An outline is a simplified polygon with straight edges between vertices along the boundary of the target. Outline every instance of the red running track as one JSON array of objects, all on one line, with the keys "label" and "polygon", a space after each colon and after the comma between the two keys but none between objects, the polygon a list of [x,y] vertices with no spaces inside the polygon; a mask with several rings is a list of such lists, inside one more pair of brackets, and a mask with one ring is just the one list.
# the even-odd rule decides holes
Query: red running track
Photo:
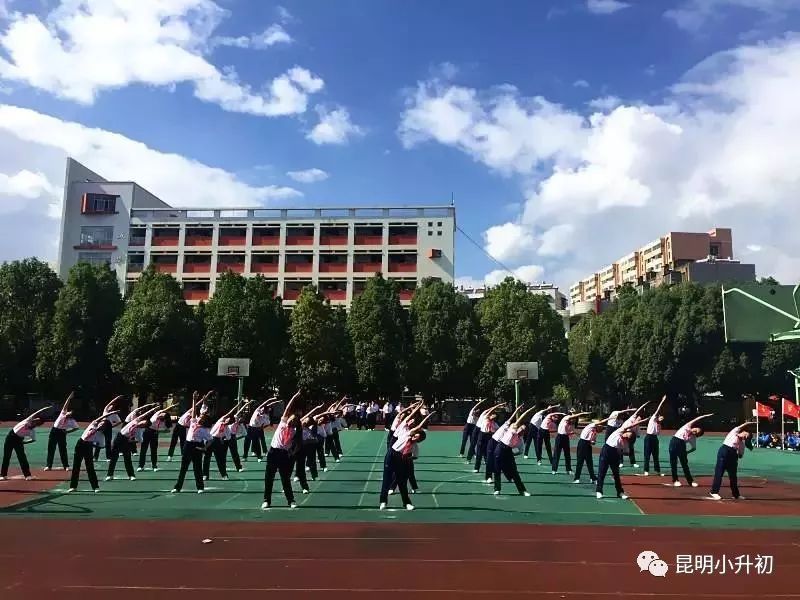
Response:
[{"label": "red running track", "polygon": [[[4,544],[0,556],[0,598],[82,600],[203,599],[264,597],[289,598],[461,598],[465,597],[640,598],[800,598],[800,540],[797,532],[757,532],[722,530],[564,526],[329,523],[242,523],[179,521],[87,521],[3,519],[0,524]],[[773,555],[774,567],[772,575],[688,575],[675,573],[676,554]],[[657,578],[637,568],[635,559],[642,550],[654,551],[671,566],[666,578]]]}]

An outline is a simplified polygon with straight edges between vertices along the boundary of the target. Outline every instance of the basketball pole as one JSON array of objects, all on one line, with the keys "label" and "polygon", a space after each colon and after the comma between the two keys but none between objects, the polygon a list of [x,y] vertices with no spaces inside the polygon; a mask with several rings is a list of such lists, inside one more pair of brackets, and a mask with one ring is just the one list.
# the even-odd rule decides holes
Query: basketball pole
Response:
[{"label": "basketball pole", "polygon": [[519,378],[514,380],[515,394],[515,410],[519,408],[520,396],[520,382]]}]

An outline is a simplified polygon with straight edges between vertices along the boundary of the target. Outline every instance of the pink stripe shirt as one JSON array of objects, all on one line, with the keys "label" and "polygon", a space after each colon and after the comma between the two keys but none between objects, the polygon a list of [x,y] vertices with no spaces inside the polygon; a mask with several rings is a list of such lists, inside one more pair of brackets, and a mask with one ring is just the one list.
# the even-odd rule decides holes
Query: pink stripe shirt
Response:
[{"label": "pink stripe shirt", "polygon": [[26,418],[15,425],[13,429],[14,433],[23,438],[28,437],[35,437],[34,429],[36,428],[32,425],[30,418]]},{"label": "pink stripe shirt", "polygon": [[226,437],[226,432],[227,426],[225,418],[220,418],[211,428],[211,433],[212,437],[221,438]]},{"label": "pink stripe shirt", "polygon": [[694,437],[691,432],[691,425],[687,424],[677,430],[673,437],[675,437],[682,440],[687,441]]},{"label": "pink stripe shirt", "polygon": [[605,442],[605,444],[611,447],[615,448],[619,450],[624,446],[624,440],[622,437],[623,431],[622,429],[618,429],[612,433]]},{"label": "pink stripe shirt", "polygon": [[511,448],[514,448],[518,446],[522,440],[521,436],[520,436],[515,428],[510,426],[506,428],[500,441],[507,446]]},{"label": "pink stripe shirt", "polygon": [[660,433],[661,427],[657,416],[652,416],[648,421],[647,429],[646,433],[652,435],[657,435]]},{"label": "pink stripe shirt", "polygon": [[294,430],[289,426],[288,419],[282,418],[276,429],[271,441],[271,447],[277,449],[288,450],[291,446]]},{"label": "pink stripe shirt", "polygon": [[59,414],[55,420],[53,424],[53,428],[58,429],[65,430],[69,428],[68,425],[69,418],[65,411],[62,410]]},{"label": "pink stripe shirt", "polygon": [[250,419],[249,424],[250,427],[262,427],[268,424],[268,418],[266,412],[262,407],[253,413]]},{"label": "pink stripe shirt", "polygon": [[130,440],[134,440],[138,429],[138,420],[135,420],[128,423],[121,428],[120,434],[126,437]]},{"label": "pink stripe shirt", "polygon": [[511,427],[511,423],[507,422],[500,426],[497,430],[493,435],[492,439],[496,441],[501,441],[506,433]]},{"label": "pink stripe shirt", "polygon": [[735,449],[741,453],[743,442],[737,435],[741,432],[737,427],[729,432],[724,439],[723,444],[730,447]]},{"label": "pink stripe shirt", "polygon": [[555,431],[556,427],[555,420],[558,417],[551,413],[544,417],[540,428],[544,429],[550,432]]},{"label": "pink stripe shirt", "polygon": [[491,419],[487,419],[482,430],[485,433],[489,433],[493,434],[497,430],[498,426],[495,420]]},{"label": "pink stripe shirt", "polygon": [[536,412],[531,418],[530,423],[537,428],[542,426],[542,423],[545,417],[545,413],[547,409]]},{"label": "pink stripe shirt", "polygon": [[161,431],[165,429],[165,414],[162,412],[157,412],[151,417],[150,422],[150,429],[157,431]]},{"label": "pink stripe shirt", "polygon": [[99,430],[103,422],[93,422],[88,425],[85,429],[80,438],[84,441],[91,441]]},{"label": "pink stripe shirt", "polygon": [[572,424],[572,420],[565,417],[559,422],[557,430],[558,434],[572,436],[574,432],[574,429]]},{"label": "pink stripe shirt", "polygon": [[188,427],[191,419],[192,413],[191,408],[181,415],[178,420],[178,424],[184,427]]},{"label": "pink stripe shirt", "polygon": [[198,418],[192,418],[190,422],[187,432],[186,440],[190,442],[209,442],[211,439],[209,428],[201,426]]}]

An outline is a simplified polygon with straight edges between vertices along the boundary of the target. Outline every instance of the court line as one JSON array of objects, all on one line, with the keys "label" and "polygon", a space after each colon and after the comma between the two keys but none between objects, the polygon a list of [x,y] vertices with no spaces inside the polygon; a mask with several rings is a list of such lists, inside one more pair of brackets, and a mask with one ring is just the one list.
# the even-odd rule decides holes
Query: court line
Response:
[{"label": "court line", "polygon": [[443,484],[450,483],[469,477],[476,475],[473,473],[469,473],[467,474],[463,474],[447,480],[441,482],[434,487],[431,492],[432,498],[437,509],[439,508],[439,504],[436,496],[436,492]]},{"label": "court line", "polygon": [[[270,592],[285,593],[289,592],[306,593],[329,593],[333,592],[364,593],[382,595],[387,593],[400,594],[431,594],[442,593],[472,595],[545,595],[603,597],[607,596],[622,597],[677,597],[686,595],[679,592],[646,592],[640,591],[626,592],[616,591],[612,592],[590,591],[565,591],[533,590],[459,589],[441,588],[435,589],[391,588],[316,588],[262,587],[242,587],[160,586],[79,585],[56,586],[54,590],[101,590],[152,591],[215,592]],[[698,598],[745,598],[752,599],[753,593],[706,593],[693,591],[690,596]],[[800,598],[800,593],[782,594],[769,593],[769,596],[775,598]]]},{"label": "court line", "polygon": [[[319,472],[319,464],[318,467],[318,474],[317,483],[320,484],[315,486],[315,491],[310,489],[308,494],[303,494],[304,498],[298,505],[298,507],[304,506],[308,502],[324,481],[328,479],[327,475],[337,469],[342,463],[340,458],[340,462],[335,462],[325,471]],[[366,438],[363,438],[353,446],[352,450],[355,450]],[[326,465],[329,463],[326,457]],[[348,454],[351,450],[352,449],[348,449]],[[332,454],[330,458],[334,458]],[[316,456],[314,460],[317,460]]]},{"label": "court line", "polygon": [[[359,502],[356,508],[361,508],[363,505],[363,501],[364,497],[367,492],[372,479],[373,474],[375,470],[376,465],[380,455],[381,449],[385,447],[385,438],[380,438],[381,442],[378,446],[366,481],[364,485],[364,488],[359,498]],[[369,438],[363,438],[366,439],[371,439]]]}]

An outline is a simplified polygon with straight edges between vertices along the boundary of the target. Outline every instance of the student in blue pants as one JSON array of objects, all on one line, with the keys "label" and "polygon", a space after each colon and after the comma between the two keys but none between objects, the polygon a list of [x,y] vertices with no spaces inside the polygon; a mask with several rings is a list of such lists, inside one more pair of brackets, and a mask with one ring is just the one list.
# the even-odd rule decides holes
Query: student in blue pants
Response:
[{"label": "student in blue pants", "polygon": [[741,496],[738,486],[738,460],[744,456],[745,447],[752,448],[751,434],[745,428],[754,423],[746,422],[733,429],[728,433],[718,451],[714,477],[710,493],[711,498],[715,500],[721,500],[720,491],[723,474],[727,472],[733,497],[738,500],[745,499]]}]

